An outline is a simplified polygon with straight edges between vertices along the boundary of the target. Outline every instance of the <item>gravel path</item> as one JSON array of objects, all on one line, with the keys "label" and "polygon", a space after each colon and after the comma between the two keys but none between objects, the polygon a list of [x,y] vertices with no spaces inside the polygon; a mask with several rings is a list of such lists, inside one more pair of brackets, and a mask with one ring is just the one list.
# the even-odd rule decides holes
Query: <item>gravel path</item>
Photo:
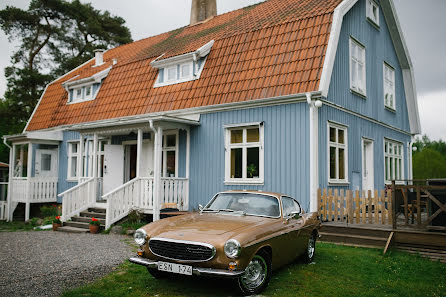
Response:
[{"label": "gravel path", "polygon": [[67,289],[78,287],[109,273],[117,266],[134,254],[132,247],[124,241],[129,241],[131,237],[116,235],[107,235],[77,234],[47,231],[40,232],[0,232],[0,297],[15,296],[58,296]]}]

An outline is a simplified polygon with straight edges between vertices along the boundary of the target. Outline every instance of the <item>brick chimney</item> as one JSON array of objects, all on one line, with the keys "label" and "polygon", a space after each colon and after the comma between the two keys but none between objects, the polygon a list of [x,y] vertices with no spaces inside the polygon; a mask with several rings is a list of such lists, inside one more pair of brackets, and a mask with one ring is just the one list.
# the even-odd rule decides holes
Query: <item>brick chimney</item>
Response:
[{"label": "brick chimney", "polygon": [[217,15],[217,9],[216,0],[192,0],[191,16],[190,25],[193,25],[215,16]]}]

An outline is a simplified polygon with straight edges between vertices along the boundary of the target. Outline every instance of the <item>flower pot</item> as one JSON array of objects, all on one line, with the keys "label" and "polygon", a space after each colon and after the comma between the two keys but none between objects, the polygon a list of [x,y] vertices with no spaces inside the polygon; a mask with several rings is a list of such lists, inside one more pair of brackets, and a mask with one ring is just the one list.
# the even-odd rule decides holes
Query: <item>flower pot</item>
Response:
[{"label": "flower pot", "polygon": [[58,228],[62,226],[61,224],[57,223],[52,223],[52,229],[53,231],[57,231]]},{"label": "flower pot", "polygon": [[95,225],[89,224],[89,227],[90,233],[94,234],[98,233],[100,225],[99,227],[99,225]]}]

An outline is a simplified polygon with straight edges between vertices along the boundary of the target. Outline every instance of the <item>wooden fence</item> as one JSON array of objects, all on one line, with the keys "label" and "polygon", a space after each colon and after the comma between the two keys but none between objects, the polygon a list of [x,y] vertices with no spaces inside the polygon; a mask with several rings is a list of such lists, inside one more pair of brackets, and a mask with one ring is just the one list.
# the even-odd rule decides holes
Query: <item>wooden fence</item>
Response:
[{"label": "wooden fence", "polygon": [[351,224],[369,224],[392,225],[392,199],[391,190],[386,191],[382,190],[380,192],[377,190],[364,192],[347,190],[347,191],[335,189],[318,189],[318,209],[319,215],[322,221],[332,221],[345,222]]}]

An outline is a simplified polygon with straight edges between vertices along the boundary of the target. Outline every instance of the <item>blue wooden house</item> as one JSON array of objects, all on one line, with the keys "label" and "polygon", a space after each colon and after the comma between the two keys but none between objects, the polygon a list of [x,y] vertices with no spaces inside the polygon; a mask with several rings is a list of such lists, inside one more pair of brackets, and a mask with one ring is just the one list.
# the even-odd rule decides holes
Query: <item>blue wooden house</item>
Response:
[{"label": "blue wooden house", "polygon": [[392,180],[411,179],[411,146],[414,135],[421,133],[412,65],[392,0],[271,0],[221,15],[216,15],[216,0],[193,6],[190,25],[182,28],[105,51],[98,51],[94,58],[48,85],[22,134],[3,137],[11,147],[10,161],[9,216],[19,202],[26,204],[28,212],[31,203],[55,201],[62,203],[64,221],[91,207],[106,208],[106,226],[111,225],[127,215],[133,207],[153,214],[156,221],[162,203],[173,202],[182,210],[192,210],[205,203],[217,192],[230,189],[254,189],[286,193],[300,200],[306,211],[317,209],[317,189],[329,187],[364,190],[381,189]]}]

